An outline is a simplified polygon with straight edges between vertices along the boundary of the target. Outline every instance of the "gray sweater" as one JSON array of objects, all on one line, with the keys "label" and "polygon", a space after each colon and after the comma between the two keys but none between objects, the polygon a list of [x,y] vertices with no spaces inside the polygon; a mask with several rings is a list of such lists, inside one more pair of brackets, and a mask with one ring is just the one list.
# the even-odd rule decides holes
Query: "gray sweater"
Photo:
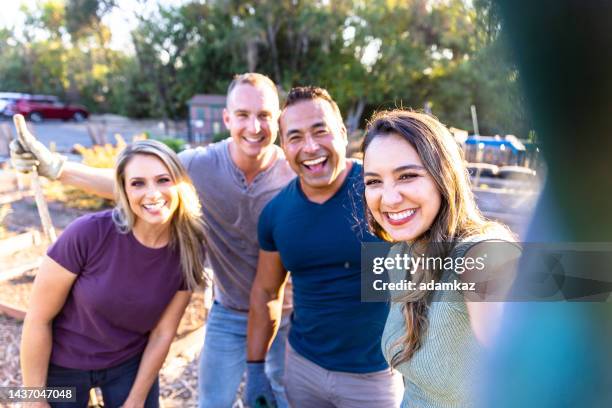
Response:
[{"label": "gray sweater", "polygon": [[[404,377],[405,391],[401,407],[437,408],[468,407],[475,405],[474,391],[479,382],[478,378],[479,358],[483,351],[472,332],[465,302],[462,293],[455,291],[435,291],[428,312],[428,327],[424,335],[421,346],[409,360],[395,367]],[[389,363],[393,357],[401,348],[393,344],[405,333],[405,322],[402,312],[402,303],[393,301],[382,337],[383,354]],[[476,239],[458,246],[452,256],[463,256],[469,247],[482,240]],[[389,257],[410,252],[407,243],[399,243],[392,248]],[[389,271],[390,281],[396,282],[406,278],[406,272],[398,269]],[[440,281],[447,282],[458,279],[458,275],[451,271],[444,271]]]}]

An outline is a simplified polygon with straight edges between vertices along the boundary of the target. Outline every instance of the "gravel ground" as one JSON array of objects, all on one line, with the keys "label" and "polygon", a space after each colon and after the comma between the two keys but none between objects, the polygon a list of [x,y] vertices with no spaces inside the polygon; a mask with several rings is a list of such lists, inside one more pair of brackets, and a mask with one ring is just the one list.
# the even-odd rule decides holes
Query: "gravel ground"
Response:
[{"label": "gravel ground", "polygon": [[197,407],[197,387],[198,357],[191,360],[181,357],[177,357],[166,361],[160,373],[160,386],[161,402],[165,408],[188,408]]},{"label": "gravel ground", "polygon": [[17,307],[26,311],[29,301],[31,288],[37,270],[30,270],[19,276],[0,283],[0,302],[9,304]]},{"label": "gravel ground", "polygon": [[[11,211],[3,221],[3,227],[10,231],[19,232],[32,228],[40,229],[40,221],[35,202],[33,197],[27,198],[11,203]],[[92,212],[90,211],[82,210],[66,207],[62,203],[55,201],[48,201],[47,203],[52,221],[55,228],[58,232],[62,230],[71,222],[76,218],[80,216]]]},{"label": "gravel ground", "polygon": [[21,335],[22,323],[18,321],[0,314],[0,354],[2,361],[0,368],[0,386],[17,386],[21,385],[21,378],[19,366],[19,346]]}]

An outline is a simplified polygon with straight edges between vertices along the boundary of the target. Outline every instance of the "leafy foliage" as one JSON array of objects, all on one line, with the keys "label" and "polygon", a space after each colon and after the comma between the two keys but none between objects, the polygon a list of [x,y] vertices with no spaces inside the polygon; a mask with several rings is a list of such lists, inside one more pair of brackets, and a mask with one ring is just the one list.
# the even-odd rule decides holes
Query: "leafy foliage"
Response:
[{"label": "leafy foliage", "polygon": [[178,153],[185,149],[185,145],[186,143],[184,139],[172,138],[165,138],[160,140],[161,142],[165,144],[173,150],[174,152]]},{"label": "leafy foliage", "polygon": [[213,135],[213,139],[212,142],[215,143],[221,141],[230,137],[230,135],[229,131],[222,131],[224,132],[220,132]]},{"label": "leafy foliage", "polygon": [[524,112],[517,70],[510,61],[508,50],[503,41],[503,27],[495,2],[488,0],[463,1],[401,0],[289,0],[248,2],[232,0],[195,1],[172,7],[158,5],[154,12],[136,11],[134,16],[139,22],[131,34],[132,52],[110,49],[112,34],[102,18],[120,3],[113,0],[46,0],[35,10],[23,9],[28,21],[19,33],[7,28],[0,30],[0,90],[55,94],[85,103],[93,111],[113,112],[134,117],[160,117],[174,120],[186,117],[186,101],[197,93],[224,93],[234,73],[257,71],[268,75],[287,91],[291,86],[315,84],[326,87],[338,102],[351,132],[362,126],[370,111],[397,106],[421,108],[427,104],[442,121],[456,127],[471,129],[470,105],[477,105],[482,133],[513,133],[525,138],[531,126]]}]

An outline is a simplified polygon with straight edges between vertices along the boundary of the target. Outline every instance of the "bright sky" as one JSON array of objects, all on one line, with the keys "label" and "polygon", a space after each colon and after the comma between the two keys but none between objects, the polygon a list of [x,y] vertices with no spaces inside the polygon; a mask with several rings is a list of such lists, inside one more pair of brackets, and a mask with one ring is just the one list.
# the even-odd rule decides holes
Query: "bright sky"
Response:
[{"label": "bright sky", "polygon": [[[131,49],[130,30],[136,26],[136,20],[133,15],[134,11],[142,9],[142,2],[135,0],[117,0],[118,8],[116,8],[108,15],[102,21],[111,28],[112,36],[111,48],[127,50]],[[31,9],[39,6],[45,0],[18,0],[14,1],[2,1],[2,13],[0,13],[0,27],[19,27],[23,25],[25,17],[20,11],[20,6],[25,5]],[[160,0],[156,1],[146,1],[145,11],[150,12],[156,9],[156,4],[171,6],[183,4],[188,2],[188,0]]]}]

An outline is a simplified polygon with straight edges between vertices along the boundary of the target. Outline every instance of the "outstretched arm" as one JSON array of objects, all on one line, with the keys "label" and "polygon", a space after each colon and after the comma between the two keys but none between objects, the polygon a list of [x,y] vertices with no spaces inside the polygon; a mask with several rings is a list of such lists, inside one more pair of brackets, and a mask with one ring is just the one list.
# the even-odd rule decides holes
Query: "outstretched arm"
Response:
[{"label": "outstretched arm", "polygon": [[50,151],[30,132],[24,127],[20,140],[13,140],[10,145],[11,161],[16,170],[23,172],[29,172],[35,165],[38,170],[39,175],[68,184],[99,196],[110,199],[114,198],[113,187],[114,189],[113,170],[96,168],[77,163],[68,162],[64,156]]},{"label": "outstretched arm", "polygon": [[74,162],[65,162],[63,168],[62,172],[58,179],[61,182],[81,189],[89,193],[108,199],[114,199],[114,173],[113,169],[109,169],[97,168]]},{"label": "outstretched arm", "polygon": [[476,282],[476,293],[466,293],[466,304],[472,330],[479,343],[486,346],[490,346],[498,333],[503,315],[504,303],[514,279],[521,252],[517,246],[511,243],[498,241],[493,243],[489,241],[474,245],[465,255],[465,259],[479,259],[484,260],[482,269],[473,268],[468,270],[462,275],[462,279],[471,282]]}]

